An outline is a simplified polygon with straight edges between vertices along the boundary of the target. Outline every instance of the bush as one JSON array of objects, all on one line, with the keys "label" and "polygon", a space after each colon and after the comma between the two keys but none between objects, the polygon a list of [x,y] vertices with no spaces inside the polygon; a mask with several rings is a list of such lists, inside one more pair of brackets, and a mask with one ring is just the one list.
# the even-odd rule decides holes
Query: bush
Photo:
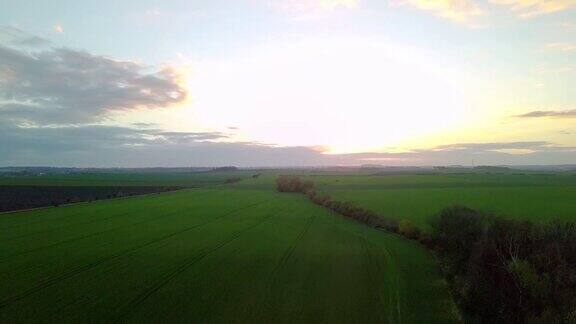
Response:
[{"label": "bush", "polygon": [[314,182],[308,180],[302,181],[299,177],[295,176],[284,175],[279,177],[278,177],[276,181],[277,189],[280,192],[296,192],[305,193],[314,189]]},{"label": "bush", "polygon": [[313,202],[344,216],[357,220],[371,226],[388,230],[417,241],[434,250],[439,258],[442,270],[469,321],[483,323],[576,323],[576,224],[560,224],[538,225],[527,222],[503,219],[461,206],[452,206],[441,211],[432,221],[432,235],[424,235],[408,220],[397,221],[385,218],[371,211],[361,208],[350,202],[333,201],[329,195],[317,194],[311,181],[303,181],[295,176],[282,176],[277,179],[277,190],[281,192],[299,192],[304,194]]},{"label": "bush", "polygon": [[[398,232],[398,225],[396,221],[385,219],[373,212],[357,206],[351,202],[347,202],[333,201],[329,195],[316,193],[313,182],[308,180],[304,181],[296,176],[283,175],[277,178],[276,183],[278,192],[299,192],[305,194],[313,203],[327,208],[346,217],[352,218],[373,227],[381,228],[393,232]],[[410,232],[411,238],[416,239],[420,238],[420,232],[414,227]]]},{"label": "bush", "polygon": [[576,309],[576,228],[574,224],[554,224],[542,225],[521,221],[504,219],[484,214],[468,208],[455,206],[443,210],[434,221],[432,239],[444,271],[465,313],[477,321],[491,323],[567,323]]},{"label": "bush", "polygon": [[225,181],[226,184],[230,184],[240,182],[242,179],[239,177],[234,177],[230,178],[227,178]]}]

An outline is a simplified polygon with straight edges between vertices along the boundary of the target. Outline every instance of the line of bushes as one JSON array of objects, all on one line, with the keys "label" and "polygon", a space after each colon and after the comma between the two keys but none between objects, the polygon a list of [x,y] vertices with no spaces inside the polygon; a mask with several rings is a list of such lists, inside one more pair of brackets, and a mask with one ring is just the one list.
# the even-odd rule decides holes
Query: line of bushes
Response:
[{"label": "line of bushes", "polygon": [[430,241],[421,231],[412,225],[410,221],[406,220],[399,221],[386,218],[370,210],[362,208],[351,202],[342,202],[333,200],[328,194],[320,194],[315,191],[313,182],[309,180],[302,180],[299,176],[285,175],[280,175],[276,181],[276,187],[279,192],[289,192],[305,194],[313,203],[327,208],[337,213],[347,217],[352,218],[370,226],[384,229],[388,231],[403,235],[410,239],[416,240],[426,244]]},{"label": "line of bushes", "polygon": [[420,231],[407,220],[398,221],[389,219],[348,202],[333,201],[329,195],[316,193],[313,181],[302,181],[298,176],[280,176],[277,180],[277,190],[281,192],[296,192],[305,194],[312,202],[371,226],[384,229],[422,243],[438,257],[443,274],[446,278],[467,321],[473,323],[576,323],[576,224],[557,223],[545,225],[496,217],[465,207],[455,206],[446,208],[433,218],[431,234],[427,234]]},{"label": "line of bushes", "polygon": [[576,225],[572,223],[535,224],[530,222],[500,218],[464,207],[455,206],[444,209],[432,222],[432,245],[441,263],[441,267],[463,312],[470,317],[469,322],[488,323],[576,323]]}]

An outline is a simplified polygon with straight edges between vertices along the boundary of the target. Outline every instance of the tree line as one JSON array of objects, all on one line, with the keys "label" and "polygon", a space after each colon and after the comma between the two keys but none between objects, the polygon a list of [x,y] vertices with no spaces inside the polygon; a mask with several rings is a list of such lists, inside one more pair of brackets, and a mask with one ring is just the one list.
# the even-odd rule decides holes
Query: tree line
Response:
[{"label": "tree line", "polygon": [[449,284],[458,304],[468,322],[475,323],[576,323],[576,225],[571,223],[537,224],[525,221],[506,219],[461,206],[454,206],[446,208],[432,218],[432,233],[423,233],[408,220],[393,220],[349,202],[333,201],[329,195],[316,193],[313,181],[303,180],[296,176],[279,176],[276,183],[278,192],[295,192],[305,194],[313,203],[376,228],[380,228],[419,242],[432,251],[438,258],[442,272]]},{"label": "tree line", "polygon": [[280,175],[276,181],[276,187],[278,192],[289,192],[305,194],[309,200],[316,204],[327,208],[339,214],[356,220],[373,227],[380,228],[399,234],[403,235],[411,239],[422,241],[426,241],[426,239],[416,227],[412,226],[411,222],[407,220],[399,221],[386,218],[370,210],[358,206],[352,202],[342,202],[333,200],[330,195],[317,193],[314,188],[314,183],[309,180],[302,180],[299,176],[285,175]]},{"label": "tree line", "polygon": [[432,246],[441,263],[441,267],[464,313],[469,316],[471,321],[486,323],[576,323],[576,224],[569,223],[536,224],[532,222],[506,219],[461,206],[453,206],[443,210],[433,219]]}]

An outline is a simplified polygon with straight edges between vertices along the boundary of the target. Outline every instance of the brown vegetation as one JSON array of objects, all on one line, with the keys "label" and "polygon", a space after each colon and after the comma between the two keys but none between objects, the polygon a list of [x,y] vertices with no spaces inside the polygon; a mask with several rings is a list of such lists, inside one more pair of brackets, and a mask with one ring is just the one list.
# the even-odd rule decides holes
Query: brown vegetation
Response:
[{"label": "brown vegetation", "polygon": [[576,323],[576,224],[557,224],[543,225],[495,217],[464,207],[455,206],[443,210],[433,223],[433,231],[432,240],[443,269],[464,312],[472,322],[496,323]]},{"label": "brown vegetation", "polygon": [[344,216],[352,218],[373,227],[381,228],[419,242],[431,250],[439,258],[442,270],[452,289],[460,306],[469,322],[476,323],[576,323],[576,224],[558,224],[544,225],[495,217],[464,207],[452,207],[444,209],[434,220],[432,234],[424,234],[408,220],[397,221],[385,218],[372,211],[361,208],[350,202],[333,201],[329,195],[316,193],[313,183],[294,176],[280,176],[277,181],[277,190],[281,192],[297,192],[305,194],[312,202]]}]

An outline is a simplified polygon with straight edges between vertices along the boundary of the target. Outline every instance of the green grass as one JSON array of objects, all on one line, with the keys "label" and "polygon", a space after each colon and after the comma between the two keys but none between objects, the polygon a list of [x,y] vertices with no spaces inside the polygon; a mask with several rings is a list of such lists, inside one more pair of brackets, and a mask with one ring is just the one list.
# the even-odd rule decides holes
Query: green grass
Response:
[{"label": "green grass", "polygon": [[85,173],[63,174],[50,174],[34,176],[0,176],[0,185],[29,185],[52,186],[172,186],[195,187],[223,183],[227,178],[238,177],[245,178],[257,173],[250,171],[220,171],[215,172],[164,173]]},{"label": "green grass", "polygon": [[[79,204],[35,211],[0,215],[0,322],[93,322],[119,320],[131,322],[311,322],[367,322],[412,323],[457,322],[457,312],[431,255],[419,245],[397,236],[373,229],[331,213],[310,203],[301,195],[279,194],[269,189],[271,179],[264,178],[217,189],[193,189],[150,196]],[[248,189],[252,186],[268,189]]]},{"label": "green grass", "polygon": [[546,222],[555,220],[566,221],[576,221],[576,177],[572,174],[468,174],[402,175],[381,176],[317,177],[316,183],[319,191],[330,194],[334,200],[357,202],[360,206],[376,211],[390,219],[408,219],[421,228],[428,231],[430,217],[445,207],[456,204],[463,205],[508,217],[533,221]]}]

